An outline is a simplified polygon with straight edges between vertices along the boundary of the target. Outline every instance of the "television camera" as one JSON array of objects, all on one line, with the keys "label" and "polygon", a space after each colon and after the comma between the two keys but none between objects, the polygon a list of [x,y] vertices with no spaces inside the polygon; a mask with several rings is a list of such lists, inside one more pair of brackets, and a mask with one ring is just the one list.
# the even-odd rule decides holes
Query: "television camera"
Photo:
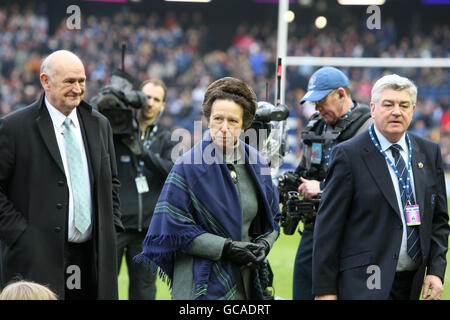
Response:
[{"label": "television camera", "polygon": [[308,229],[312,229],[317,211],[320,201],[320,196],[311,200],[301,199],[297,190],[301,183],[300,176],[296,172],[288,171],[278,178],[279,180],[278,188],[280,196],[280,202],[283,206],[282,208],[281,227],[283,228],[283,232],[287,235],[292,235],[295,231],[299,222],[303,221],[304,228]]},{"label": "television camera", "polygon": [[123,44],[122,49],[122,68],[113,71],[110,80],[110,84],[103,87],[97,96],[93,99],[92,104],[109,120],[114,134],[119,135],[130,136],[138,134],[138,126],[136,118],[136,110],[145,107],[148,103],[146,95],[142,92],[138,90],[133,90],[135,86],[135,80],[128,73],[124,71],[124,53],[125,47]]},{"label": "television camera", "polygon": [[286,120],[289,115],[289,110],[287,106],[280,103],[280,90],[281,68],[281,58],[278,58],[277,75],[277,80],[278,88],[277,93],[276,106],[266,101],[259,101],[254,120],[251,125],[246,131],[247,134],[252,129],[256,134],[256,141],[249,141],[251,136],[250,134],[246,135],[245,142],[255,147],[260,151],[262,155],[267,161],[269,165],[272,169],[278,168],[282,164],[286,149],[287,138],[286,125]]}]

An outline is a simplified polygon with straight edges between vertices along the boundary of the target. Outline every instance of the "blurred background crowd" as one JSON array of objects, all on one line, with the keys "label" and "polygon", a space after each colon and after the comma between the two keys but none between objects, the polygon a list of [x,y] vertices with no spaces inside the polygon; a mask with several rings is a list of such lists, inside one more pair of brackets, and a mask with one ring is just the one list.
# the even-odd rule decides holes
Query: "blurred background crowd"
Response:
[{"label": "blurred background crowd", "polygon": [[[169,5],[154,6],[146,10],[137,5],[80,4],[82,17],[80,30],[70,30],[67,26],[64,0],[55,7],[50,2],[19,1],[14,3],[0,5],[0,117],[29,104],[38,98],[42,91],[39,81],[39,69],[42,58],[52,51],[59,49],[71,50],[80,56],[85,65],[87,77],[87,100],[91,100],[108,81],[112,71],[120,67],[122,42],[128,45],[124,69],[140,82],[150,77],[162,79],[168,86],[167,107],[159,123],[172,129],[183,128],[193,132],[195,120],[201,120],[201,104],[206,87],[215,79],[225,76],[233,76],[245,80],[254,88],[259,100],[274,101],[277,48],[277,4],[272,4],[237,8],[235,16],[218,8],[214,11],[199,9],[199,5],[186,7],[182,10]],[[439,20],[442,7],[426,8],[419,6],[410,10],[394,7],[382,12],[381,30],[369,30],[365,23],[367,16],[363,10],[350,9],[330,12],[327,27],[318,30],[312,22],[315,13],[327,12],[326,1],[303,1],[295,2],[292,6],[297,12],[295,20],[289,24],[288,56],[343,57],[381,57],[450,58],[450,26],[447,20]],[[340,68],[349,76],[354,99],[368,105],[372,83],[386,72],[394,72],[411,78],[419,88],[417,107],[410,131],[440,143],[447,171],[450,171],[450,77],[448,68],[402,68]],[[286,71],[286,103],[291,110],[289,121],[289,154],[286,165],[296,166],[300,155],[300,132],[314,110],[314,105],[299,106],[299,101],[305,92],[309,77],[318,68],[311,66],[289,66]],[[308,4],[302,8],[301,2]],[[246,14],[249,18],[241,19]],[[57,9],[62,12],[54,14]]]}]

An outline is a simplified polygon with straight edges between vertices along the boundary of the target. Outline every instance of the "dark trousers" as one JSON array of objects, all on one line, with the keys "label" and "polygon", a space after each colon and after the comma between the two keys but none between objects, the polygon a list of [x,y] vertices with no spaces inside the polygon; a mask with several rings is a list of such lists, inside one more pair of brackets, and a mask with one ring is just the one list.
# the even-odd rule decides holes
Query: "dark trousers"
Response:
[{"label": "dark trousers", "polygon": [[314,296],[312,293],[312,264],[313,242],[313,230],[304,230],[301,239],[297,252],[295,259],[294,265],[293,282],[293,300],[313,300]]},{"label": "dark trousers", "polygon": [[415,271],[405,271],[401,272],[396,272],[391,290],[389,296],[389,300],[410,300],[410,296],[412,284],[415,273]]},{"label": "dark trousers", "polygon": [[92,240],[82,243],[77,243],[65,242],[65,300],[95,300],[97,297],[97,278],[96,265],[94,257],[93,242]]},{"label": "dark trousers", "polygon": [[156,275],[144,267],[143,264],[138,264],[133,261],[133,258],[137,255],[142,252],[142,243],[145,237],[146,232],[124,232],[118,234],[117,243],[117,253],[118,269],[120,273],[121,264],[123,255],[125,254],[129,278],[129,300],[155,300],[156,292]]}]

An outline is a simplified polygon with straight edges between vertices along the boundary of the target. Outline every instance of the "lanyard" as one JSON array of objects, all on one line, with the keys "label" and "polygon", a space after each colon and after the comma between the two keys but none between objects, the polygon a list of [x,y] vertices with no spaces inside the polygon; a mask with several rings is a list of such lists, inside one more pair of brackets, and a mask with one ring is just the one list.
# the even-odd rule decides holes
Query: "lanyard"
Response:
[{"label": "lanyard", "polygon": [[[151,143],[152,143],[152,139],[157,131],[157,127],[155,124],[150,131],[148,126],[141,140],[142,144],[143,142],[144,149],[149,150]],[[139,175],[143,177],[144,167],[144,162],[143,160],[139,160],[139,166],[135,158],[135,165]]]},{"label": "lanyard", "polygon": [[[330,157],[332,149],[332,148],[334,144],[335,140],[332,140],[328,148],[327,154],[325,157],[325,161],[326,167],[328,170],[329,166]],[[355,108],[356,107],[356,103],[354,103],[351,108],[347,111],[345,115],[340,118],[347,118],[350,114]],[[325,123],[322,133],[326,133],[327,127],[327,123]]]},{"label": "lanyard", "polygon": [[406,199],[410,204],[410,183],[411,169],[412,155],[411,142],[408,134],[406,132],[406,139],[408,147],[408,156],[407,175],[407,179],[406,184],[403,180],[400,174],[395,165],[388,157],[385,151],[382,150],[381,147],[375,138],[373,132],[373,124],[369,129],[369,134],[371,139],[375,146],[380,152],[394,171],[401,185],[405,192]]},{"label": "lanyard", "polygon": [[[329,168],[329,164],[331,152],[332,148],[334,144],[334,140],[333,139],[330,143],[327,153],[325,157],[325,162],[327,170]],[[326,127],[325,128],[326,130]]]},{"label": "lanyard", "polygon": [[137,159],[133,157],[134,158],[132,158],[137,171],[138,176],[143,176],[144,169],[144,165],[145,165],[143,160],[141,160],[137,161]]},{"label": "lanyard", "polygon": [[139,160],[139,171],[140,175],[143,175],[144,163],[144,161],[143,160]]}]

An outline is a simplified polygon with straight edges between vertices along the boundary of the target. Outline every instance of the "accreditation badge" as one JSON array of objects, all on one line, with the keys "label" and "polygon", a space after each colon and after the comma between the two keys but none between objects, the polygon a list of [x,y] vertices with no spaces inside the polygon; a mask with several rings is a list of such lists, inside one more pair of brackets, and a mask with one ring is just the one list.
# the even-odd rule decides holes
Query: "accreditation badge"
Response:
[{"label": "accreditation badge", "polygon": [[140,194],[145,193],[149,191],[149,189],[146,177],[141,175],[141,176],[135,178],[136,185],[138,193]]},{"label": "accreditation badge", "polygon": [[406,222],[408,226],[414,226],[419,225],[421,224],[420,215],[419,205],[415,204],[417,205],[407,205],[405,208],[405,214]]},{"label": "accreditation badge", "polygon": [[312,147],[311,162],[313,164],[320,164],[322,159],[322,144],[320,143],[312,143]]},{"label": "accreditation badge", "polygon": [[131,161],[131,157],[128,155],[121,155],[120,158],[120,162],[125,163],[130,163]]}]

